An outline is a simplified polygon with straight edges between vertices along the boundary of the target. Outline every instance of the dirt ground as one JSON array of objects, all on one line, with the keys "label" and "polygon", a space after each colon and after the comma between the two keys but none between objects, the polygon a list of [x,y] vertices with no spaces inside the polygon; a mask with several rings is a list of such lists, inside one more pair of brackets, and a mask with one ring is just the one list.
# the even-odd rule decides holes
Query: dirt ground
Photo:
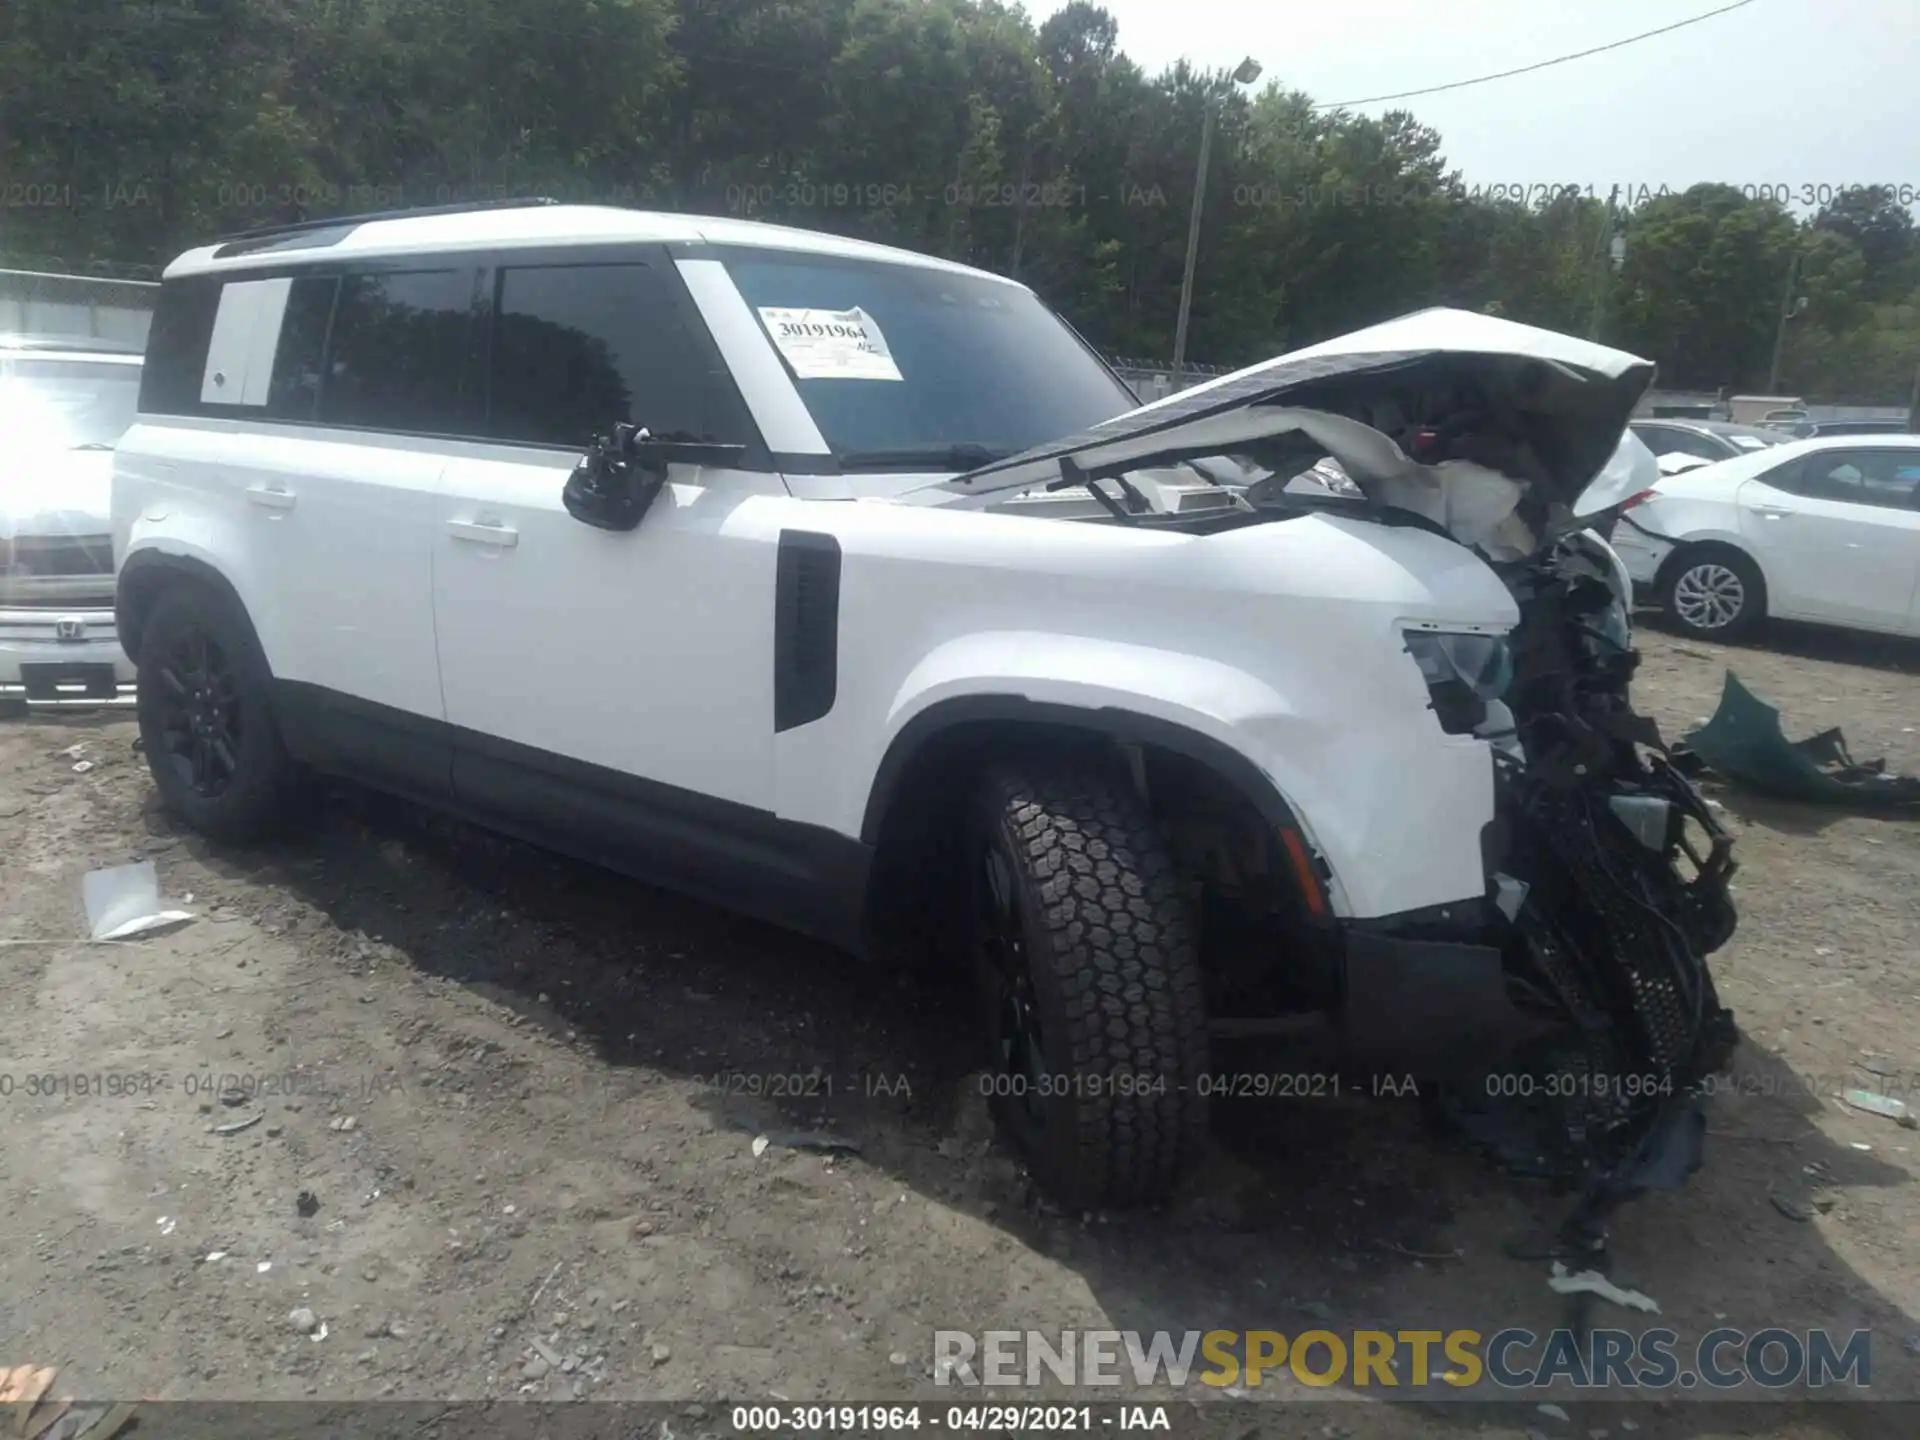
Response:
[{"label": "dirt ground", "polygon": [[[744,921],[352,791],[335,794],[300,838],[248,853],[214,849],[161,817],[124,711],[0,722],[0,1350],[0,1364],[58,1363],[62,1387],[93,1395],[236,1399],[668,1397],[675,1401],[954,1398],[930,1378],[935,1329],[1552,1328],[1563,1315],[1540,1264],[1506,1259],[1502,1242],[1557,1214],[1559,1201],[1428,1134],[1411,1100],[1357,1098],[1244,1106],[1221,1116],[1215,1154],[1166,1213],[1090,1217],[1053,1212],[992,1140],[949,998]],[[1715,968],[1745,1033],[1732,1093],[1713,1099],[1707,1165],[1686,1190],[1636,1202],[1615,1225],[1616,1278],[1649,1291],[1684,1338],[1717,1326],[1872,1328],[1873,1392],[1920,1399],[1919,1133],[1840,1106],[1839,1089],[1865,1085],[1920,1101],[1920,827],[1713,792],[1738,836],[1740,931]],[[1674,738],[1713,710],[1726,665],[1783,708],[1790,736],[1842,724],[1856,753],[1920,772],[1920,647],[1820,631],[1777,631],[1763,648],[1721,649],[1645,631],[1640,703]],[[1758,1416],[1690,1398],[1565,1405],[1570,1417],[1381,1405],[1373,1392],[1288,1385],[1262,1394],[1296,1402],[1267,1433],[1360,1438],[1434,1434],[1913,1435],[1916,1411],[1890,1405],[1777,1405]],[[83,944],[82,874],[146,857],[195,922],[125,945]],[[713,1076],[806,1076],[807,1100],[756,1100]],[[794,1130],[831,1131],[859,1153],[823,1154],[778,1143]],[[256,1092],[225,1104],[222,1076]]]}]

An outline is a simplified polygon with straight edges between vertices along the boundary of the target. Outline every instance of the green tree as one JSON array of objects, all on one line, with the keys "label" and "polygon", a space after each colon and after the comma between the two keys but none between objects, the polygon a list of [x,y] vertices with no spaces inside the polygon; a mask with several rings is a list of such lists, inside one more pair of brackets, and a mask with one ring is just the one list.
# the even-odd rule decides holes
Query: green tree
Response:
[{"label": "green tree", "polygon": [[1730,185],[1695,185],[1681,195],[1655,198],[1638,207],[1629,220],[1630,243],[1617,310],[1620,343],[1656,361],[1662,384],[1683,388],[1752,388],[1765,384],[1779,309],[1800,229],[1792,217],[1772,201],[1750,199]]}]

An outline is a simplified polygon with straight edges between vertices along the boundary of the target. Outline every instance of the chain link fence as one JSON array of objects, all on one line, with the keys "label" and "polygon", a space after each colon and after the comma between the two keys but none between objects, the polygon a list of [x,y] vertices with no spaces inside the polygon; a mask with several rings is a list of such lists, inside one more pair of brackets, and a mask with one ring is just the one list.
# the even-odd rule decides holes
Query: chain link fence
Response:
[{"label": "chain link fence", "polygon": [[87,275],[32,269],[0,269],[0,334],[83,339],[130,349],[144,349],[158,288],[157,278],[150,279],[123,272],[139,267],[112,267],[124,273]]},{"label": "chain link fence", "polygon": [[1129,387],[1143,405],[1229,372],[1225,367],[1188,364],[1177,370],[1169,364],[1134,358],[1110,356],[1107,362]]}]

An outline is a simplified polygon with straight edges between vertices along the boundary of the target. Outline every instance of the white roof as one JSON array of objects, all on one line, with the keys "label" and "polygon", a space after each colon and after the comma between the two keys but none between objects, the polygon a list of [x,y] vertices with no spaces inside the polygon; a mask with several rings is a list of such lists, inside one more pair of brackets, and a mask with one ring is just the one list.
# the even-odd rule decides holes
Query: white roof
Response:
[{"label": "white roof", "polygon": [[941,270],[1018,284],[990,273],[911,251],[802,229],[725,218],[587,205],[555,205],[502,208],[364,221],[336,243],[307,249],[261,250],[215,259],[219,243],[196,248],[177,257],[164,272],[166,278],[204,272],[332,261],[366,256],[567,245],[662,243],[742,245],[855,258]]},{"label": "white roof", "polygon": [[1786,455],[1808,453],[1831,449],[1891,448],[1920,448],[1920,434],[1897,432],[1870,432],[1866,433],[1828,435],[1789,441],[1760,452],[1778,458]]}]

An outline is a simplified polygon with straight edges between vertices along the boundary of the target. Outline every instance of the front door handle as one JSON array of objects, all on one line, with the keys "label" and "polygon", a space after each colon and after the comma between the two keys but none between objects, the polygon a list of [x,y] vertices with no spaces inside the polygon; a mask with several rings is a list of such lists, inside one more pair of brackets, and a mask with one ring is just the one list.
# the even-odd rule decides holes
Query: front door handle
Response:
[{"label": "front door handle", "polygon": [[282,487],[259,484],[248,487],[246,494],[249,502],[260,507],[279,510],[291,510],[297,501],[294,493]]},{"label": "front door handle", "polygon": [[1784,508],[1758,505],[1750,507],[1755,514],[1772,519],[1779,519],[1790,518],[1795,512]]},{"label": "front door handle", "polygon": [[449,521],[447,527],[450,535],[457,540],[502,548],[510,548],[517,544],[518,532],[512,527],[504,524],[461,521]]}]

